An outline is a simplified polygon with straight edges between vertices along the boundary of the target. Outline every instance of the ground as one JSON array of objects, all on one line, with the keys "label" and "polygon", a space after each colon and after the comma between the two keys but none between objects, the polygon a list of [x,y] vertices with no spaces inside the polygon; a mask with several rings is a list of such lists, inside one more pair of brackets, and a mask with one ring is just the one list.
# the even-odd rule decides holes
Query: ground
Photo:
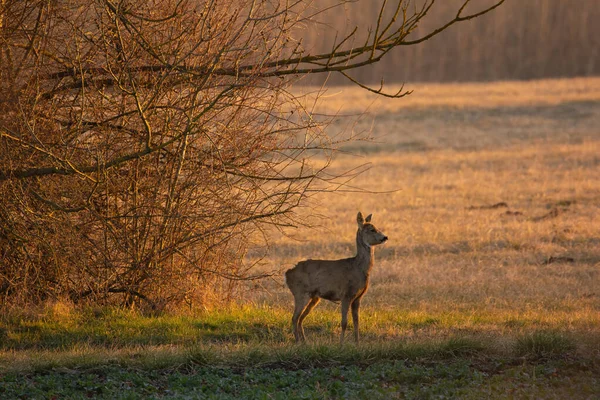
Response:
[{"label": "ground", "polygon": [[[313,195],[310,209],[299,210],[312,226],[272,233],[270,250],[257,269],[274,273],[273,278],[247,284],[236,303],[227,307],[148,316],[136,311],[79,308],[60,302],[29,310],[9,310],[2,315],[0,331],[0,397],[5,398],[545,398],[600,398],[600,78],[478,84],[415,85],[413,95],[396,101],[371,97],[356,89],[332,88],[314,112],[339,115],[328,128],[332,134],[351,131],[373,135],[373,141],[349,144],[334,159],[333,168],[341,172],[367,164],[368,170],[349,183],[363,190]],[[283,283],[282,272],[300,260],[345,258],[354,255],[357,211],[373,215],[373,223],[391,239],[378,248],[370,288],[361,305],[361,345],[338,345],[340,326],[339,305],[322,302],[305,321],[308,345],[294,345],[290,323],[293,300]],[[260,260],[263,248],[249,253],[248,262]]]}]

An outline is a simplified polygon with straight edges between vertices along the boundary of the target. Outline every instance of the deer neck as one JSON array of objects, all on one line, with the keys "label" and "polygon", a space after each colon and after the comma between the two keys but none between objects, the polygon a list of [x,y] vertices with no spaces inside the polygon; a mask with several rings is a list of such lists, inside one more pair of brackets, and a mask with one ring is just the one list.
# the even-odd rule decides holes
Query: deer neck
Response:
[{"label": "deer neck", "polygon": [[357,246],[357,254],[355,258],[355,266],[359,269],[368,277],[371,269],[374,263],[374,250],[373,246],[365,244],[359,231],[357,234],[356,242]]}]

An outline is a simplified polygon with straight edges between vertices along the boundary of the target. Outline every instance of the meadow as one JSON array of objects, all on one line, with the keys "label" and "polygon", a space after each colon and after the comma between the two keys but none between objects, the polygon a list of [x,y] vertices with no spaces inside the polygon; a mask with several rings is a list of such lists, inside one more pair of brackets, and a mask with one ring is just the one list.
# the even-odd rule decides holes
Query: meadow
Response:
[{"label": "meadow", "polygon": [[[415,93],[401,100],[378,99],[353,88],[331,88],[314,109],[320,113],[339,115],[328,128],[332,134],[351,131],[368,133],[372,140],[348,144],[335,158],[333,167],[337,172],[366,167],[366,171],[348,183],[356,190],[314,194],[309,207],[298,211],[309,226],[272,232],[268,256],[259,260],[264,248],[248,253],[248,262],[258,262],[257,272],[272,272],[272,278],[249,282],[240,289],[235,305],[149,315],[132,310],[81,308],[60,301],[27,310],[5,310],[0,328],[0,398],[9,398],[474,398],[600,398],[600,82],[597,78],[578,79],[470,84],[414,85]],[[307,345],[294,345],[290,322],[293,300],[283,281],[282,273],[303,258],[337,259],[352,256],[355,250],[356,212],[373,213],[373,223],[391,239],[376,249],[371,285],[361,305],[361,345],[338,345],[340,326],[339,305],[323,302],[306,319]]]}]

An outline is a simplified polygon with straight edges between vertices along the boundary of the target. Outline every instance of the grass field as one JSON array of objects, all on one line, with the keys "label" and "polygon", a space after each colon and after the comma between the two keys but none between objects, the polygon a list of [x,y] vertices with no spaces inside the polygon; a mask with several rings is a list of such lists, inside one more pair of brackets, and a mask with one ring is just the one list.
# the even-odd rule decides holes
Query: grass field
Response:
[{"label": "grass field", "polygon": [[196,310],[150,317],[132,311],[76,308],[59,302],[33,310],[7,310],[2,316],[0,331],[0,398],[444,398],[600,398],[600,82],[598,78],[510,83],[414,86],[415,94],[399,101],[377,100],[354,89],[331,89],[317,111],[355,116],[336,120],[329,128],[334,133],[344,129],[371,132],[375,140],[346,146],[357,157],[340,153],[332,166],[340,172],[368,163],[371,168],[350,183],[368,192],[314,195],[311,210],[303,210],[313,227],[273,233],[269,255],[260,268],[283,271],[305,258],[343,258],[353,255],[356,212],[373,213],[373,223],[391,238],[378,248],[370,288],[361,305],[361,345],[337,345],[341,323],[337,304],[322,302],[304,322],[309,345],[294,346],[290,326],[293,302],[280,273],[267,280],[247,284],[238,303],[224,309]]}]

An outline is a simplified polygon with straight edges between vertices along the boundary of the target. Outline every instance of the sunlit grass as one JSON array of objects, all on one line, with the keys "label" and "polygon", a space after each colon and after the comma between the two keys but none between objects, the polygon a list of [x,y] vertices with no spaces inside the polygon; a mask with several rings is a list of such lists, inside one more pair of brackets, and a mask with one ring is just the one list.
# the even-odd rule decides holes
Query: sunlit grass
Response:
[{"label": "sunlit grass", "polygon": [[[289,310],[269,307],[244,306],[184,316],[180,315],[146,316],[134,311],[108,310],[101,316],[88,310],[70,312],[68,318],[56,319],[44,314],[26,319],[9,319],[4,321],[0,352],[3,368],[24,368],[28,365],[92,364],[108,360],[138,363],[142,360],[150,365],[172,362],[177,359],[186,360],[189,352],[201,354],[209,360],[216,357],[219,363],[230,364],[230,358],[250,357],[247,353],[257,352],[268,359],[283,357],[288,350],[294,352],[303,351],[293,344],[289,320]],[[517,349],[518,354],[545,352],[552,343],[541,332],[551,332],[561,338],[571,338],[572,347],[559,346],[559,355],[569,351],[585,351],[598,345],[600,321],[596,312],[581,312],[577,315],[563,312],[531,311],[523,313],[509,311],[499,312],[462,312],[458,311],[430,312],[388,308],[383,310],[365,310],[361,316],[362,351],[389,352],[388,346],[400,349],[420,348],[424,352],[431,350],[431,354],[441,351],[439,346],[451,346],[450,342],[472,343],[468,346],[488,354],[510,356]],[[351,344],[342,349],[338,346],[340,313],[330,306],[315,312],[306,321],[305,328],[309,343],[307,349],[320,349],[322,358],[327,359],[337,353],[357,352],[357,348]],[[254,365],[256,361],[246,363]]]},{"label": "sunlit grass", "polygon": [[[317,110],[326,113],[355,113],[367,110],[371,113],[386,114],[409,108],[436,108],[441,107],[461,109],[511,107],[522,107],[534,105],[553,105],[571,102],[596,101],[600,99],[600,77],[587,77],[585,78],[536,80],[532,81],[504,81],[480,83],[412,83],[405,85],[405,89],[412,90],[412,94],[398,101],[391,101],[353,86],[330,87],[318,103]],[[316,92],[316,88],[307,87],[297,92],[308,94]],[[306,104],[314,104],[313,96],[308,95]],[[387,86],[390,93],[397,91],[399,87]]]}]

